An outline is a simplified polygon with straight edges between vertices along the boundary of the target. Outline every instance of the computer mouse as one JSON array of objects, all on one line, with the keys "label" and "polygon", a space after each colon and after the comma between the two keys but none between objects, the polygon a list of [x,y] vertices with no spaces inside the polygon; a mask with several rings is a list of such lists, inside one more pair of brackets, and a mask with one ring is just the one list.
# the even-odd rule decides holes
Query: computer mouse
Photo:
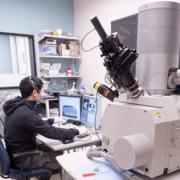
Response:
[{"label": "computer mouse", "polygon": [[71,140],[66,140],[62,141],[64,145],[65,144],[73,143],[73,139],[69,139]]}]

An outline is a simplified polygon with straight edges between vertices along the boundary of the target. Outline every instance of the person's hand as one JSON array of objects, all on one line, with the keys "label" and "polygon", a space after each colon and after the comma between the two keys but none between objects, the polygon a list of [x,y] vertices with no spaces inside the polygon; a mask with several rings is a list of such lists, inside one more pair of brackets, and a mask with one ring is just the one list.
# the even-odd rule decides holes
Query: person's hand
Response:
[{"label": "person's hand", "polygon": [[50,125],[54,124],[54,118],[48,118],[48,121]]},{"label": "person's hand", "polygon": [[72,130],[74,134],[74,136],[79,135],[79,130],[74,128],[72,128]]},{"label": "person's hand", "polygon": [[74,128],[69,128],[71,129],[65,129],[69,132],[65,138],[61,139],[61,141],[65,144],[73,142],[74,137],[77,135],[79,135],[79,130]]}]

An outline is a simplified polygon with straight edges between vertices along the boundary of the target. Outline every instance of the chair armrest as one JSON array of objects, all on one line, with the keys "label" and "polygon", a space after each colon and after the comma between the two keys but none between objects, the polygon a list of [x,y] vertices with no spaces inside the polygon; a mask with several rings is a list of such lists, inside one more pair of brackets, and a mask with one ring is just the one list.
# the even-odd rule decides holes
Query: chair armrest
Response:
[{"label": "chair armrest", "polygon": [[19,159],[17,158],[21,159],[34,156],[38,155],[42,155],[42,152],[37,150],[32,150],[34,151],[30,151],[19,153],[17,153],[13,154],[13,158],[15,159]]}]

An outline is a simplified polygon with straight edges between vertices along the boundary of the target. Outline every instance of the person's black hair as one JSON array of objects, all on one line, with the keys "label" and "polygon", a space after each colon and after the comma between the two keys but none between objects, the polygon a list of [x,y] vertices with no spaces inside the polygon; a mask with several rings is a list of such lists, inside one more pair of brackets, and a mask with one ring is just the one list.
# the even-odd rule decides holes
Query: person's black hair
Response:
[{"label": "person's black hair", "polygon": [[43,86],[43,83],[41,79],[37,77],[30,76],[28,77],[27,77],[21,80],[19,87],[21,94],[22,97],[25,98],[29,97],[32,94],[33,90],[36,90],[39,94]]}]

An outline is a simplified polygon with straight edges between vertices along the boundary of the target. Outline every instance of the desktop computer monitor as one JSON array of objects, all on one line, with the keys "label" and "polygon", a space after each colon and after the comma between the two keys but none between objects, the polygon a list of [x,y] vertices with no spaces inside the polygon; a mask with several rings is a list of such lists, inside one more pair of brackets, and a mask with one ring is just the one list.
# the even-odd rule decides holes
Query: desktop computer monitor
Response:
[{"label": "desktop computer monitor", "polygon": [[90,127],[91,128],[99,128],[99,112],[98,112],[100,107],[99,106],[100,102],[99,104],[99,99],[95,97],[91,96],[85,96],[83,97],[82,106],[81,119],[81,123],[82,123]]},{"label": "desktop computer monitor", "polygon": [[68,120],[75,123],[80,123],[81,113],[81,96],[77,96],[63,95],[59,95],[59,116]]}]

